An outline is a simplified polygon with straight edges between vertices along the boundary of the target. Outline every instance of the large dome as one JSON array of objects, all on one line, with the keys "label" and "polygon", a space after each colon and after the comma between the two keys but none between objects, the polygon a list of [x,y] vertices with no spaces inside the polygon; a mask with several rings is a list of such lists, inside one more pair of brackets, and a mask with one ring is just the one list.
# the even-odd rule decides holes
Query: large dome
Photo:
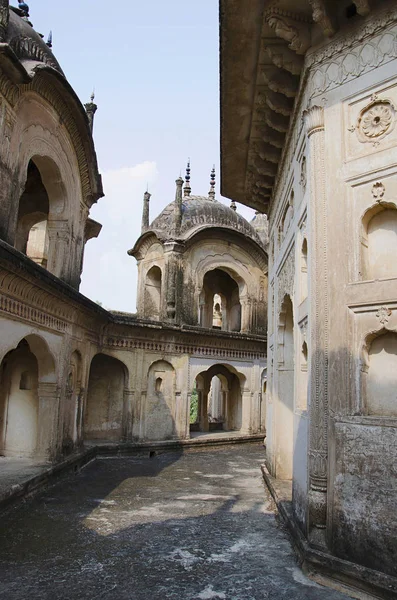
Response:
[{"label": "large dome", "polygon": [[19,11],[10,7],[9,16],[9,23],[7,29],[5,42],[9,45],[29,74],[40,64],[42,64],[53,68],[63,75],[61,67],[49,47],[42,38],[33,28],[26,19],[18,15]]},{"label": "large dome", "polygon": [[[192,231],[206,227],[221,227],[235,230],[255,240],[259,245],[263,246],[263,242],[253,226],[243,217],[235,211],[222,203],[204,196],[188,196],[183,198],[182,207],[182,221],[180,229],[180,237],[187,238]],[[174,224],[175,202],[170,203],[150,225],[149,230],[155,231],[159,238],[165,238],[172,232]]]}]

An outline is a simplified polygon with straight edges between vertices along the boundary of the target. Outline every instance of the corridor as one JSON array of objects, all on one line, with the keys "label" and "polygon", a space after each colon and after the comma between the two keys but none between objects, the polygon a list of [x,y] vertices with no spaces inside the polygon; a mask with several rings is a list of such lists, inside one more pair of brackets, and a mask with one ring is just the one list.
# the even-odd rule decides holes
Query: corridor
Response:
[{"label": "corridor", "polygon": [[0,528],[0,599],[5,600],[94,600],[261,600],[265,599],[284,600],[341,600],[347,596],[315,584],[305,577],[295,562],[288,538],[275,518],[272,503],[263,483],[259,466],[264,458],[262,445],[246,445],[164,454],[150,458],[119,458],[101,459],[88,465],[79,475],[72,476],[2,516]]}]

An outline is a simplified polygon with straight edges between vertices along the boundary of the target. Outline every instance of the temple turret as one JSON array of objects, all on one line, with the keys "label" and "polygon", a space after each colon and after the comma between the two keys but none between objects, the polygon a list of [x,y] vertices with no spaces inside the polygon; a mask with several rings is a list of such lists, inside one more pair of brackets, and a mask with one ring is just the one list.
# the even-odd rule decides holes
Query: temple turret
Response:
[{"label": "temple turret", "polygon": [[179,233],[181,225],[182,219],[182,192],[183,180],[180,176],[176,181],[175,209],[175,223],[174,221],[175,229],[175,233]]},{"label": "temple turret", "polygon": [[143,202],[142,221],[142,227],[141,225],[142,234],[149,226],[149,204],[151,195],[147,190],[144,194]]}]

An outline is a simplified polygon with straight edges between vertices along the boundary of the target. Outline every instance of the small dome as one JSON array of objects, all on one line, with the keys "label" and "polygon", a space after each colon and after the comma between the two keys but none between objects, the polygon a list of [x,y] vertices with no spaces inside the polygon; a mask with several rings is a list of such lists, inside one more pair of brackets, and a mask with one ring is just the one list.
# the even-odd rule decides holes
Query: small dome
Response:
[{"label": "small dome", "polygon": [[[223,227],[235,230],[255,240],[259,245],[263,246],[263,241],[254,228],[246,219],[230,208],[222,203],[203,196],[189,196],[183,198],[182,207],[182,221],[180,231],[180,237],[185,238],[189,237],[187,232],[206,226],[219,227]],[[173,202],[168,205],[152,223],[149,228],[157,233],[159,238],[164,238],[172,232],[174,223],[174,217],[175,203]]]},{"label": "small dome", "polygon": [[9,45],[28,72],[31,72],[38,63],[50,66],[63,75],[63,72],[58,62],[49,47],[41,37],[26,20],[15,12],[17,9],[10,8],[10,15],[5,42]]}]

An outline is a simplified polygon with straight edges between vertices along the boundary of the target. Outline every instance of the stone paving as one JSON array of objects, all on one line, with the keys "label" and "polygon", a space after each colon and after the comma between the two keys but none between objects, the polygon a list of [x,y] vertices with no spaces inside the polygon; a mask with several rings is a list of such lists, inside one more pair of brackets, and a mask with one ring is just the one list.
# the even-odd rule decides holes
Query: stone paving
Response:
[{"label": "stone paving", "polygon": [[295,561],[287,535],[275,518],[271,499],[263,483],[259,466],[264,458],[262,446],[256,444],[161,454],[153,458],[122,458],[100,459],[90,464],[78,476],[72,476],[3,515],[0,522],[0,599],[5,600],[91,600],[95,599],[108,600],[217,600],[341,600],[347,596],[316,584],[305,577]]}]

